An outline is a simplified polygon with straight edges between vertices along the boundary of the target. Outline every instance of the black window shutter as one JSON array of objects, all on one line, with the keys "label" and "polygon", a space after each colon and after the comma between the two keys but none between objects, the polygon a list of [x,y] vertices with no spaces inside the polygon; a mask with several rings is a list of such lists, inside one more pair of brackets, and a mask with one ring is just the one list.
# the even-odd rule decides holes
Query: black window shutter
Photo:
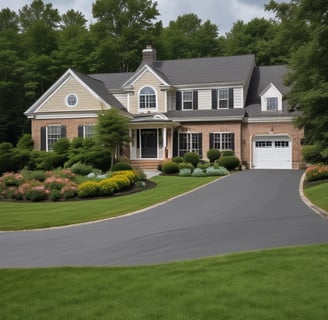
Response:
[{"label": "black window shutter", "polygon": [[212,89],[212,109],[217,109],[218,105],[218,90],[216,89]]},{"label": "black window shutter", "polygon": [[203,152],[203,148],[202,144],[203,146],[202,139],[202,133],[198,133],[198,138],[200,150],[200,157],[202,157]]},{"label": "black window shutter", "polygon": [[232,151],[235,151],[235,142],[234,133],[231,133],[231,147]]},{"label": "black window shutter", "polygon": [[85,127],[81,126],[78,126],[78,136],[79,138],[83,138],[84,137],[83,130],[84,132],[83,128]]},{"label": "black window shutter", "polygon": [[195,90],[193,92],[193,109],[196,110],[198,109],[198,92],[199,91]]},{"label": "black window shutter", "polygon": [[214,133],[210,133],[209,136],[209,149],[214,149]]},{"label": "black window shutter", "polygon": [[47,140],[46,133],[46,127],[41,127],[41,149],[42,151],[46,151],[46,138]]},{"label": "black window shutter", "polygon": [[181,91],[177,91],[176,94],[176,110],[181,110],[182,108],[182,95]]},{"label": "black window shutter", "polygon": [[66,137],[66,126],[61,126],[61,136],[62,138]]},{"label": "black window shutter", "polygon": [[234,90],[233,88],[229,88],[229,109],[233,109],[234,107]]},{"label": "black window shutter", "polygon": [[178,142],[179,144],[178,137],[178,132],[176,129],[173,134],[173,157],[174,157],[178,156],[178,148],[179,150]]}]

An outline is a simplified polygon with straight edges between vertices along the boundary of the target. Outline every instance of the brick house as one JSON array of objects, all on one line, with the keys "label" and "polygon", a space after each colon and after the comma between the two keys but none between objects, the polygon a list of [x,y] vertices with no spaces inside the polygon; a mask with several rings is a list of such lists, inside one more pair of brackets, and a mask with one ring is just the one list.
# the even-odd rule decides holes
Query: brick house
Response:
[{"label": "brick house", "polygon": [[150,46],[143,50],[143,61],[134,73],[93,74],[86,75],[70,69],[39,98],[24,114],[32,120],[32,136],[36,149],[50,151],[55,141],[62,137],[87,137],[93,135],[98,112],[107,108],[117,108],[121,114],[130,119],[130,133],[132,140],[129,147],[128,156],[132,164],[147,169],[156,168],[158,163],[189,151],[197,152],[205,160],[208,149],[232,150],[248,168],[297,169],[302,166],[301,147],[303,131],[295,128],[292,121],[296,114],[288,111],[287,102],[284,97],[288,89],[283,85],[283,77],[287,70],[287,66],[278,66],[256,67],[254,55],[157,61],[156,50]]}]

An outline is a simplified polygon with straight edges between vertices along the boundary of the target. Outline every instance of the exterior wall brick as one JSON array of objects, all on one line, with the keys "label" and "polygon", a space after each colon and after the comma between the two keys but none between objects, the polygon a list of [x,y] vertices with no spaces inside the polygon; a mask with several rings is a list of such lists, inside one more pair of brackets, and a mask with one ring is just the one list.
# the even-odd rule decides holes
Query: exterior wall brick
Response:
[{"label": "exterior wall brick", "polygon": [[229,132],[234,133],[235,143],[235,155],[240,158],[241,156],[241,122],[229,122],[221,123],[219,122],[215,123],[208,122],[204,123],[185,123],[179,128],[179,132],[202,133],[203,152],[202,157],[203,159],[207,159],[207,152],[210,147],[209,134],[215,132],[217,133],[222,132]]},{"label": "exterior wall brick", "polygon": [[83,125],[91,125],[96,123],[97,118],[82,118],[78,119],[58,119],[44,120],[40,120],[32,119],[32,138],[34,142],[34,150],[41,150],[41,127],[52,125],[66,125],[66,137],[70,140],[78,136],[78,126]]}]

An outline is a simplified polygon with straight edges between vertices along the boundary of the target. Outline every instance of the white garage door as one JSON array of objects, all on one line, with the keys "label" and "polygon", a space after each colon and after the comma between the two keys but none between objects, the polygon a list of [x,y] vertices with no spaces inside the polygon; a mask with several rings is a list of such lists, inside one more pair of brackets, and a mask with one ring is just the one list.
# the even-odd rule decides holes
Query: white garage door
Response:
[{"label": "white garage door", "polygon": [[287,136],[258,136],[254,138],[253,147],[253,168],[258,169],[292,169],[292,150],[291,139]]}]

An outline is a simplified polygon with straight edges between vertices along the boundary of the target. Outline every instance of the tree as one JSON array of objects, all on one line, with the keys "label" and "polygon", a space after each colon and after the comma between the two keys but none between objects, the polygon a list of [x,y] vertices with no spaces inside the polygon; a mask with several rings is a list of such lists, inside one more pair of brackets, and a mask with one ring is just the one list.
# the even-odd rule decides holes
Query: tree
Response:
[{"label": "tree", "polygon": [[96,133],[97,139],[106,149],[110,151],[111,155],[111,168],[120,148],[124,146],[124,144],[131,141],[129,134],[128,124],[129,120],[126,116],[121,115],[117,109],[111,109],[102,111],[98,117],[96,128]]},{"label": "tree", "polygon": [[201,19],[199,19],[197,15],[191,13],[180,16],[174,21],[170,21],[169,26],[163,30],[160,36],[160,43],[161,41],[163,50],[159,53],[162,59],[192,58],[210,56],[215,56],[223,54],[223,49],[219,42],[217,26],[213,24],[208,20],[203,23]]},{"label": "tree", "polygon": [[[157,3],[150,0],[97,0],[93,5],[93,16],[99,20],[91,27],[91,31],[98,40],[98,48],[93,56],[96,63],[100,65],[102,72],[114,71],[119,72],[134,71],[140,63],[141,56],[140,53],[147,43],[157,35],[161,28],[161,23],[152,23],[159,14],[157,7]],[[111,59],[107,59],[110,55]],[[116,70],[112,70],[113,66]]]},{"label": "tree", "polygon": [[328,46],[328,2],[319,0],[293,0],[288,4],[283,4],[279,5],[272,0],[270,3],[271,8],[274,8],[278,17],[284,17],[281,23],[287,23],[289,26],[289,21],[295,21],[295,24],[302,27],[307,36],[297,43],[302,44],[292,54],[290,61],[291,70],[287,78],[286,83],[292,87],[288,97],[292,109],[301,111],[296,120],[296,125],[300,128],[304,128],[307,139],[312,144],[316,143],[321,145],[323,149],[328,149]]}]

